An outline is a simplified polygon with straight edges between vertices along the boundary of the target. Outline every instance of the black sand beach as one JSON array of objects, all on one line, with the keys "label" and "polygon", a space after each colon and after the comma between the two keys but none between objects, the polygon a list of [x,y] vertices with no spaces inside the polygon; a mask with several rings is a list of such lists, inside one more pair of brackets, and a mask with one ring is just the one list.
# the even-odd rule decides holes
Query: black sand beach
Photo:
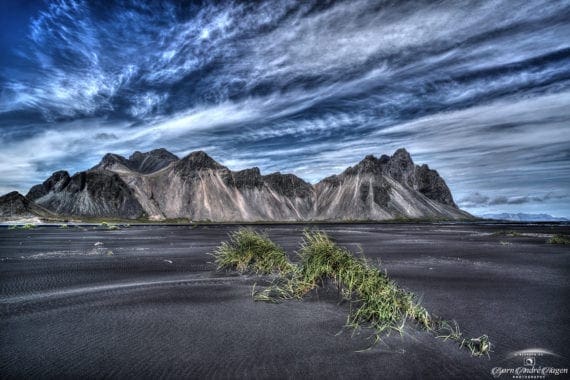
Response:
[{"label": "black sand beach", "polygon": [[[522,367],[521,357],[509,358],[514,351],[543,348],[555,354],[535,358],[538,366],[570,368],[570,246],[545,244],[548,236],[555,233],[570,234],[568,225],[474,224],[341,224],[319,226],[344,246],[378,260],[398,284],[414,292],[429,311],[444,318],[456,320],[466,336],[488,335],[495,347],[490,359],[471,357],[468,351],[409,326],[404,336],[394,333],[369,350],[368,331],[353,337],[351,329],[342,331],[349,305],[338,305],[335,295],[322,292],[306,300],[271,304],[252,301],[251,292],[257,277],[215,272],[209,253],[237,226],[135,226],[114,231],[90,227],[62,229],[47,226],[25,231],[0,228],[0,378],[388,378],[491,378],[492,367]],[[257,226],[293,255],[300,241],[304,225]],[[502,231],[517,231],[517,236],[496,235]],[[561,379],[568,375],[545,377]]]}]

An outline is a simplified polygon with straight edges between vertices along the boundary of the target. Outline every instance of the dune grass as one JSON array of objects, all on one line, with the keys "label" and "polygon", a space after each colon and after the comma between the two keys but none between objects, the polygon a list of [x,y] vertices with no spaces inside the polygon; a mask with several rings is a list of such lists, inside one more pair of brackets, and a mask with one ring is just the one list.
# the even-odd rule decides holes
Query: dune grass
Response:
[{"label": "dune grass", "polygon": [[306,232],[299,252],[300,262],[299,277],[293,280],[300,285],[299,290],[305,293],[330,280],[336,285],[342,298],[352,303],[353,307],[347,319],[347,326],[358,328],[363,325],[373,328],[376,332],[377,340],[385,330],[401,331],[404,321],[409,318],[413,319],[426,328],[430,328],[431,321],[429,315],[425,309],[415,302],[413,294],[401,289],[383,272],[369,263],[365,257],[357,258],[348,250],[337,245],[324,232]]},{"label": "dune grass", "polygon": [[9,226],[9,229],[12,230],[30,230],[36,228],[36,225],[31,223],[25,223],[27,224],[19,225],[13,225]]},{"label": "dune grass", "polygon": [[292,299],[300,300],[313,290],[331,284],[336,285],[339,296],[350,304],[350,311],[346,323],[347,327],[359,330],[362,326],[373,330],[374,344],[381,340],[382,335],[395,331],[402,333],[406,322],[411,321],[422,329],[436,334],[439,338],[456,341],[460,346],[469,349],[473,356],[489,355],[491,345],[486,335],[471,339],[464,338],[456,322],[449,322],[429,314],[427,310],[421,306],[413,294],[401,288],[382,271],[372,264],[363,256],[357,257],[350,251],[339,246],[324,232],[305,232],[303,241],[298,252],[299,261],[296,265],[289,262],[284,251],[273,243],[265,236],[251,230],[243,229],[231,234],[229,242],[223,243],[213,254],[219,269],[236,269],[242,272],[269,273],[278,271],[280,276],[276,278],[270,286],[260,290],[253,289],[252,294],[256,301],[277,302]]},{"label": "dune grass", "polygon": [[550,244],[559,244],[566,245],[570,244],[570,237],[568,236],[563,235],[559,234],[555,234],[547,240],[547,243]]},{"label": "dune grass", "polygon": [[121,229],[119,225],[110,223],[103,221],[105,222],[101,222],[100,225],[101,227],[106,229],[109,230],[119,230]]},{"label": "dune grass", "polygon": [[275,272],[287,272],[292,269],[292,265],[287,258],[285,251],[263,234],[247,228],[243,228],[231,234],[229,241],[222,243],[212,254],[215,259],[215,263],[219,269],[233,269],[239,271],[240,273],[249,272],[260,274],[269,274]]}]

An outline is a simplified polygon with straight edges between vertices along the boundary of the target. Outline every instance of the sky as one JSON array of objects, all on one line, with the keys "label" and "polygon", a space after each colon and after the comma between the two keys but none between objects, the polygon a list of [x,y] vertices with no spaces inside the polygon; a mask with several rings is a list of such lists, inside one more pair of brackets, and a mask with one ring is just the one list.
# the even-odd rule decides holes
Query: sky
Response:
[{"label": "sky", "polygon": [[392,154],[397,148],[406,147],[416,163],[427,163],[444,177],[460,207],[472,213],[511,212],[545,213],[570,217],[570,1],[513,0],[475,1],[269,1],[265,2],[117,1],[50,1],[0,0],[0,193],[17,190],[25,194],[32,185],[42,182],[54,171],[64,169],[72,173],[94,166],[107,151],[124,155],[163,147],[180,156],[202,149],[232,170],[258,166],[262,172],[291,172],[312,183],[358,162],[366,155]]}]

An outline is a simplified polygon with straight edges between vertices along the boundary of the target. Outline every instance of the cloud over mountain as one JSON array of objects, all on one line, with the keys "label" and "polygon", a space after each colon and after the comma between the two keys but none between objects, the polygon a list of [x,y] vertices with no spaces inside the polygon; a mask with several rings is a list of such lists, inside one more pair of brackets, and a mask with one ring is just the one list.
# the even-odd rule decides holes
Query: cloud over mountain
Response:
[{"label": "cloud over mountain", "polygon": [[[194,4],[182,2],[96,1],[62,0],[45,5],[29,15],[26,35],[17,34],[7,25],[2,27],[11,45],[0,67],[0,191],[25,190],[56,169],[81,170],[91,166],[108,150],[123,154],[165,145],[181,156],[193,150],[205,149],[226,164],[242,169],[254,163],[264,171],[289,170],[311,182],[337,171],[364,156],[406,146],[420,161],[432,163],[442,173],[459,199],[477,191],[492,198],[506,197],[506,205],[514,194],[556,193],[570,187],[570,134],[563,132],[570,121],[570,4],[563,2],[502,0],[460,3],[452,1],[414,3],[364,0],[331,2],[301,1],[230,2]],[[570,209],[565,200],[551,198],[541,200],[530,198],[518,205],[541,204],[544,208]]]}]

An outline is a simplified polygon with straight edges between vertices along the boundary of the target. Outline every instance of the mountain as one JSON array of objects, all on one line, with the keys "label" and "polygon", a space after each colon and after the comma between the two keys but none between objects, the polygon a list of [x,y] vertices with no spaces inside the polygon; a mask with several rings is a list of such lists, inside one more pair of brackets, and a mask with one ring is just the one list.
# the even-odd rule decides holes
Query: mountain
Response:
[{"label": "mountain", "polygon": [[510,221],[525,222],[540,222],[563,221],[570,221],[569,219],[561,217],[555,217],[548,214],[541,213],[541,214],[515,213],[500,213],[498,214],[485,214],[481,215],[482,218],[489,219]]},{"label": "mountain", "polygon": [[385,155],[378,158],[371,155],[366,157],[354,167],[350,167],[341,174],[332,176],[324,179],[315,186],[318,195],[316,199],[316,219],[362,219],[381,220],[399,217],[414,218],[437,218],[454,219],[469,218],[468,214],[459,210],[453,200],[450,190],[435,170],[431,170],[427,165],[418,166],[414,164],[408,152],[404,149],[398,149],[391,158]]},{"label": "mountain", "polygon": [[26,198],[45,208],[59,215],[72,216],[95,217],[136,218],[142,216],[144,212],[140,204],[134,196],[132,191],[125,183],[118,174],[107,170],[90,170],[77,173],[71,176],[65,171],[59,171],[54,173],[44,182],[31,188]]},{"label": "mountain", "polygon": [[57,216],[44,208],[37,205],[26,197],[15,191],[14,191],[1,196],[0,197],[0,220],[7,220],[26,219],[39,217],[46,218],[53,218]]},{"label": "mountain", "polygon": [[313,185],[292,174],[273,173],[264,175],[256,167],[235,172],[217,162],[203,151],[194,152],[180,159],[163,148],[145,153],[136,152],[128,158],[114,154],[106,154],[100,163],[89,170],[71,175],[64,171],[56,172],[41,184],[32,187],[26,197],[37,205],[60,215],[84,217],[146,218],[156,220],[183,218],[200,221],[271,221],[346,220],[383,220],[399,218],[452,219],[468,219],[473,217],[457,207],[449,189],[437,172],[426,165],[415,165],[409,153],[404,149],[399,149],[391,156],[383,155],[379,158],[369,155],[356,165],[348,168],[340,174],[328,177]]}]

